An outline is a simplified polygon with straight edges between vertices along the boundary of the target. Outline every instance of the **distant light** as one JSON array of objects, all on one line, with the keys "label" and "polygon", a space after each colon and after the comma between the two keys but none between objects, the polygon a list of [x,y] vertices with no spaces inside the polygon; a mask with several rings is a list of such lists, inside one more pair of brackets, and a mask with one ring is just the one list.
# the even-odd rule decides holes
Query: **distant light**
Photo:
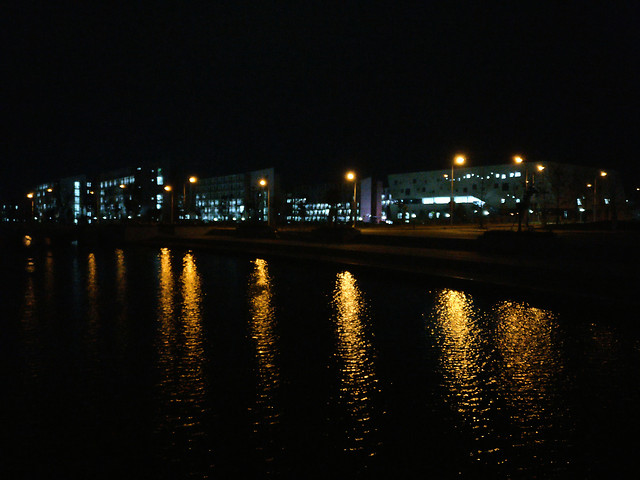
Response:
[{"label": "distant light", "polygon": [[520,164],[524,162],[524,159],[520,156],[514,156],[513,159],[515,163]]},{"label": "distant light", "polygon": [[190,183],[196,183],[198,179],[196,178],[198,177],[192,176],[190,177],[188,178],[190,179],[188,179]]},{"label": "distant light", "polygon": [[603,171],[601,171],[600,174],[601,177],[603,177],[607,176],[607,172]]},{"label": "distant light", "polygon": [[172,191],[172,187],[170,185],[166,185],[164,188],[165,191],[170,192]]},{"label": "distant light", "polygon": [[126,187],[126,185],[125,184],[121,184],[118,186],[122,189],[125,189]]},{"label": "distant light", "polygon": [[461,165],[465,163],[466,159],[463,155],[457,155],[454,160],[456,164]]},{"label": "distant light", "polygon": [[537,167],[538,171],[542,172],[545,168],[546,167],[542,165],[538,165]]},{"label": "distant light", "polygon": [[346,175],[346,179],[350,181],[354,181],[356,177],[355,173],[353,171],[349,171]]}]

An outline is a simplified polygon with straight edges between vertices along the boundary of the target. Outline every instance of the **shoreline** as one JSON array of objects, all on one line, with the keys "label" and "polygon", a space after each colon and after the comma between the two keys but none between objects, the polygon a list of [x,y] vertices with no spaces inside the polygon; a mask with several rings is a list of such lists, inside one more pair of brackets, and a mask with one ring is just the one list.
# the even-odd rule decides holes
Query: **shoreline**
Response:
[{"label": "shoreline", "polygon": [[[440,236],[418,235],[411,229],[407,235],[401,230],[380,235],[370,232],[344,241],[313,237],[308,230],[284,230],[278,238],[258,238],[240,234],[232,229],[217,229],[213,227],[122,225],[98,225],[97,228],[84,228],[74,241],[67,230],[47,230],[52,240],[41,242],[46,248],[76,241],[78,246],[108,245],[132,245],[186,248],[214,251],[223,254],[245,254],[299,261],[326,262],[442,280],[463,284],[483,284],[499,290],[523,291],[581,301],[613,303],[638,307],[640,303],[637,293],[640,282],[638,255],[632,248],[640,249],[637,232],[622,233],[604,243],[592,235],[580,235],[574,238],[546,235],[522,235],[507,231],[490,230],[491,234],[474,237],[474,231],[453,236],[445,229],[439,230]],[[19,234],[28,234],[27,225]]]}]

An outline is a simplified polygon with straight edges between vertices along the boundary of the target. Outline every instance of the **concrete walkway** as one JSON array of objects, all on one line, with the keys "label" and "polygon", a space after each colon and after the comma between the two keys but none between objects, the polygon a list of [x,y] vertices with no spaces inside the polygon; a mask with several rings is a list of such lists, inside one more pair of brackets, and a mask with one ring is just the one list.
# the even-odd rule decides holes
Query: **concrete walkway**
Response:
[{"label": "concrete walkway", "polygon": [[363,243],[350,243],[342,244],[276,239],[239,238],[232,235],[215,235],[164,236],[158,237],[149,242],[157,246],[181,246],[187,248],[204,248],[227,253],[244,254],[283,258],[299,261],[315,261],[332,262],[414,275],[477,283],[501,289],[530,291],[606,302],[614,301],[632,305],[638,304],[640,280],[637,258],[621,261],[603,257],[555,254],[547,256],[543,251],[532,254],[509,254],[458,249],[432,248],[410,246]]}]

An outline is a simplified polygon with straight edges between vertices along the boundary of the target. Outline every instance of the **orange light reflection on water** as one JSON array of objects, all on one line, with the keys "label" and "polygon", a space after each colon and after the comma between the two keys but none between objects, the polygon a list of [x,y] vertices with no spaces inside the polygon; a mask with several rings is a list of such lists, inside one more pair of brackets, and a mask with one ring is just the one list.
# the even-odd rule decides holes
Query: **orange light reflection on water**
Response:
[{"label": "orange light reflection on water", "polygon": [[363,295],[353,275],[349,271],[338,273],[333,294],[334,323],[336,338],[336,350],[334,355],[339,363],[340,401],[347,409],[352,422],[348,425],[346,450],[357,451],[373,457],[377,452],[374,435],[378,432],[372,417],[374,413],[374,403],[372,396],[377,392],[377,381],[374,360],[374,350],[370,339],[371,333],[367,328],[368,313]]},{"label": "orange light reflection on water", "polygon": [[195,442],[205,441],[206,431],[202,423],[206,386],[204,367],[206,362],[202,321],[202,292],[201,281],[194,255],[190,252],[185,253],[182,259],[182,269],[177,286],[172,265],[172,252],[164,247],[159,253],[158,324],[157,344],[158,366],[162,377],[157,385],[161,403],[158,429],[170,435],[171,440],[186,457],[192,454]]},{"label": "orange light reflection on water", "polygon": [[280,411],[277,399],[278,390],[280,385],[280,370],[278,365],[279,339],[276,329],[277,325],[274,303],[273,283],[269,273],[267,260],[257,258],[253,263],[253,270],[249,276],[247,295],[248,295],[251,336],[255,350],[257,387],[257,396],[254,411],[254,433],[261,436],[262,449],[266,462],[272,462],[274,453],[274,428],[280,423]]}]

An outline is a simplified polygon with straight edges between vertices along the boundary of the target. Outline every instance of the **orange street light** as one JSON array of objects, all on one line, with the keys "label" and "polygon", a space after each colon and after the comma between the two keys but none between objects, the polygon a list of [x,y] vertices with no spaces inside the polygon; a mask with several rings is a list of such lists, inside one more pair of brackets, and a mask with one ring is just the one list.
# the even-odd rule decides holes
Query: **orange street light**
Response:
[{"label": "orange street light", "polygon": [[31,220],[29,221],[32,221],[34,216],[34,195],[31,191],[27,194],[27,198],[30,199],[31,207]]},{"label": "orange street light", "polygon": [[356,189],[357,187],[356,176],[355,172],[351,171],[348,171],[345,177],[348,181],[352,181],[354,185],[353,196],[353,201],[352,216],[353,226],[355,229],[356,219],[356,212],[357,208],[356,197]]},{"label": "orange street light", "polygon": [[[598,176],[596,175],[594,179],[593,190],[593,221],[596,222],[597,220],[597,194],[596,196],[597,190],[597,180]],[[599,176],[603,178],[607,176],[607,172],[605,171],[599,171]]]},{"label": "orange street light", "polygon": [[267,225],[270,225],[270,198],[269,193],[268,182],[265,178],[261,178],[258,183],[262,187],[266,190],[267,208]]},{"label": "orange street light", "polygon": [[450,176],[451,184],[451,189],[450,212],[450,224],[453,224],[454,208],[454,193],[453,189],[454,175],[454,165],[462,165],[466,162],[466,158],[462,155],[457,155],[454,159],[451,169],[451,178]]},{"label": "orange street light", "polygon": [[174,211],[173,202],[173,190],[171,186],[169,185],[165,185],[164,188],[165,191],[170,193],[171,195],[170,214],[170,221],[173,225],[173,209]]}]

